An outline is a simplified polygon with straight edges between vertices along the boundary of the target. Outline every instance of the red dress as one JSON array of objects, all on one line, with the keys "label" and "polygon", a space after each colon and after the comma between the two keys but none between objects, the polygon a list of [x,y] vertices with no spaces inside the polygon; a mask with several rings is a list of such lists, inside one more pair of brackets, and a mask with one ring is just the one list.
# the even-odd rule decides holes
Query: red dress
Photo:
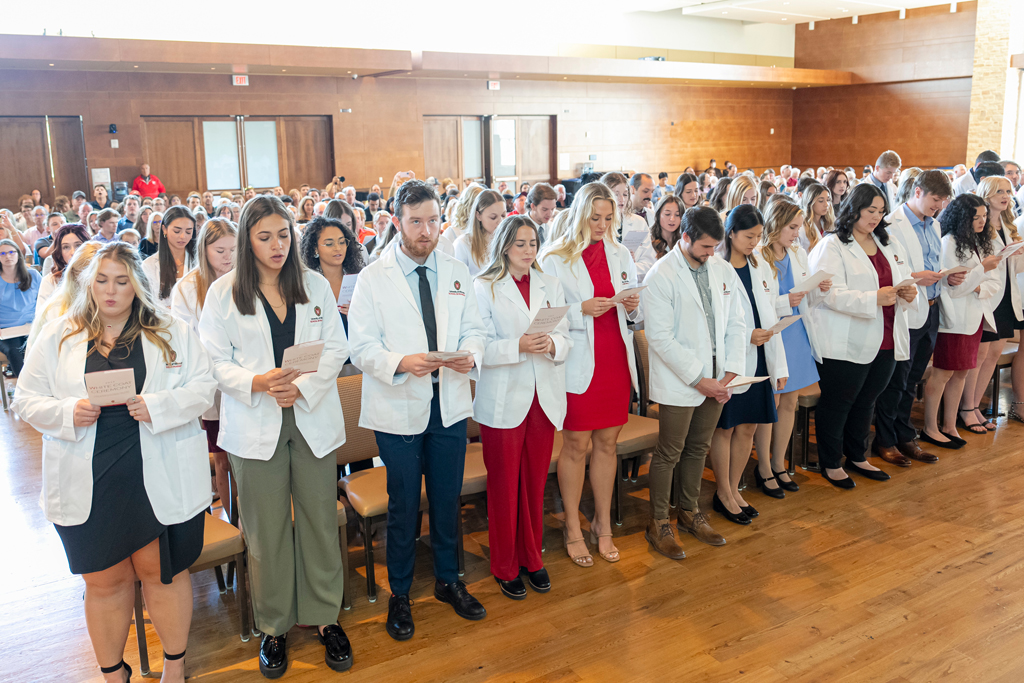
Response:
[{"label": "red dress", "polygon": [[[617,307],[613,307],[604,314],[594,319],[594,344],[595,366],[591,382],[583,394],[567,393],[567,411],[563,428],[572,431],[589,431],[623,425],[627,423],[631,396],[631,378],[628,367],[628,358],[619,325]],[[594,297],[613,297],[615,293],[607,263],[604,241],[586,247],[582,255],[583,260],[594,286]]]}]

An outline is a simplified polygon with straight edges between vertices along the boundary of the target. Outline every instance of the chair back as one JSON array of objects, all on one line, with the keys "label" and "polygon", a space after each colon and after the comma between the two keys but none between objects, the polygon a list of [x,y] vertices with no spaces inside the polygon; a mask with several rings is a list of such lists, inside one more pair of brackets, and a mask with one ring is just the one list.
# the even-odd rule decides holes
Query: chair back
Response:
[{"label": "chair back", "polygon": [[361,396],[362,374],[354,374],[337,378],[337,388],[341,402],[344,415],[346,438],[346,443],[336,451],[337,465],[345,465],[351,463],[373,458],[378,455],[378,450],[374,432],[358,425],[361,407]]},{"label": "chair back", "polygon": [[633,337],[637,362],[638,384],[640,388],[639,407],[639,415],[647,416],[650,397],[648,381],[649,373],[649,348],[645,332],[643,329],[634,331]]}]

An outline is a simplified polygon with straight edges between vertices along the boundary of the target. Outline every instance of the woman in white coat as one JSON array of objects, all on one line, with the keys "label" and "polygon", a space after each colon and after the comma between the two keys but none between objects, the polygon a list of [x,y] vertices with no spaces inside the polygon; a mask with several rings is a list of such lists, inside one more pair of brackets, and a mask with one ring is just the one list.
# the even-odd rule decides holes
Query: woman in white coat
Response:
[{"label": "woman in white coat", "polygon": [[[754,440],[758,457],[758,468],[755,473],[755,483],[767,495],[774,498],[785,498],[785,491],[796,492],[799,488],[786,471],[785,458],[790,442],[800,390],[817,382],[819,378],[812,352],[816,331],[812,326],[805,292],[792,291],[811,275],[806,252],[795,243],[803,225],[803,215],[798,204],[783,194],[779,194],[766,203],[765,229],[759,256],[768,267],[767,285],[778,316],[802,315],[781,333],[789,375],[784,389],[774,392],[778,418],[775,424],[758,425]],[[831,286],[831,280],[825,280],[818,285],[819,293],[826,294]]]},{"label": "woman in white coat", "polygon": [[[337,535],[337,479],[335,450],[345,442],[344,420],[335,382],[349,349],[330,284],[320,275],[302,268],[292,215],[276,196],[259,196],[247,202],[239,221],[236,269],[211,284],[200,319],[200,333],[214,363],[214,372],[222,392],[219,446],[227,452],[238,489],[240,515],[249,551],[256,627],[264,633],[259,660],[261,672],[270,678],[282,675],[287,667],[286,634],[296,623],[315,625],[326,649],[325,660],[330,668],[343,671],[352,665],[351,646],[337,621],[343,594],[343,574]],[[285,349],[294,345],[320,341],[324,344],[317,371],[304,373],[282,368]]]},{"label": "woman in white coat", "polygon": [[815,357],[817,361],[821,396],[815,412],[817,443],[822,476],[836,487],[850,489],[856,485],[842,467],[842,457],[846,455],[846,468],[868,478],[884,482],[890,476],[867,462],[866,455],[875,400],[888,384],[897,361],[909,359],[909,330],[906,307],[918,305],[916,285],[895,286],[911,277],[907,258],[898,241],[890,240],[884,219],[887,204],[884,192],[868,182],[858,185],[844,202],[834,232],[824,236],[808,257],[811,273],[823,270],[834,275],[829,293],[811,292],[810,324],[823,333],[816,335]]},{"label": "woman in white coat", "polygon": [[[82,286],[67,315],[46,325],[35,342],[17,386],[13,409],[43,435],[43,509],[61,537],[72,572],[84,578],[86,619],[94,650],[106,682],[128,681],[132,673],[122,658],[133,610],[135,578],[141,580],[147,607],[165,650],[164,681],[184,681],[184,657],[192,611],[192,592],[188,569],[202,553],[204,535],[204,512],[211,502],[208,458],[197,418],[212,404],[215,386],[211,362],[196,334],[184,323],[160,312],[153,302],[135,250],[128,244],[114,242],[104,245],[82,275]],[[89,373],[112,370],[128,371],[127,403],[92,404],[85,384]]]},{"label": "woman in white coat", "polygon": [[613,194],[620,217],[620,222],[616,232],[615,239],[621,242],[629,232],[637,232],[646,233],[649,229],[647,221],[639,215],[634,214],[631,208],[631,192],[628,179],[622,173],[614,172],[606,173],[600,178],[600,182],[607,186]]},{"label": "woman in white coat", "polygon": [[763,233],[763,219],[755,204],[739,204],[729,212],[720,256],[713,257],[726,261],[733,267],[742,286],[735,289],[743,308],[746,329],[750,330],[746,353],[745,375],[753,377],[770,377],[767,380],[735,389],[722,411],[711,444],[710,459],[717,486],[712,507],[730,521],[746,525],[760,513],[742,497],[738,487],[750,456],[754,435],[759,426],[773,424],[778,420],[773,390],[785,388],[789,372],[781,339],[769,330],[778,320],[775,305],[768,282],[773,276],[766,262],[755,255]]},{"label": "woman in white coat", "polygon": [[835,223],[830,193],[824,185],[814,183],[804,190],[799,201],[803,216],[803,225],[798,238],[798,245],[807,252],[812,251],[822,237],[833,230]]},{"label": "woman in white coat", "polygon": [[[992,236],[988,227],[986,200],[970,193],[957,196],[942,213],[940,220],[943,235],[941,241],[941,269],[947,269],[960,266],[970,269],[960,286],[950,286],[947,280],[943,282],[940,297],[940,325],[932,361],[932,371],[925,388],[925,425],[919,437],[923,441],[943,448],[958,449],[967,443],[957,433],[957,416],[965,381],[970,370],[976,367],[983,326],[995,327],[989,302],[993,295],[1000,289],[1000,282],[995,272],[1001,260],[994,252]],[[985,434],[987,429],[974,420],[965,428],[975,434]],[[973,418],[973,404],[960,412]],[[944,402],[942,426],[938,419],[940,402]]]},{"label": "woman in white coat", "polygon": [[543,510],[544,488],[550,464],[555,429],[561,430],[566,411],[565,362],[572,344],[564,317],[550,333],[524,334],[540,309],[566,305],[559,280],[541,272],[537,259],[539,237],[537,225],[525,215],[506,218],[494,233],[490,263],[474,283],[482,319],[487,331],[487,342],[474,402],[474,419],[480,423],[484,462],[487,468],[488,527],[491,570],[504,595],[516,600],[527,597],[521,573],[525,573],[531,586],[540,593],[550,591],[550,581],[542,560]]},{"label": "woman in white coat", "polygon": [[486,189],[483,185],[473,182],[463,190],[455,207],[448,219],[446,226],[438,238],[437,250],[448,255],[454,255],[454,249],[455,241],[470,229],[472,222],[472,213],[473,205],[478,195]]},{"label": "woman in white coat", "polygon": [[170,306],[173,287],[181,277],[195,266],[197,233],[195,218],[186,206],[171,207],[164,215],[159,230],[159,244],[157,252],[143,261],[143,268],[149,280],[154,296],[158,303],[166,308]]},{"label": "woman in white coat", "polygon": [[683,200],[675,195],[665,195],[658,203],[654,210],[654,221],[647,236],[635,252],[634,257],[639,282],[643,282],[644,277],[658,260],[671,251],[679,240],[681,235],[680,229],[685,208]]},{"label": "woman in white coat", "polygon": [[570,309],[567,315],[573,345],[566,362],[567,414],[564,422],[563,445],[558,463],[558,478],[565,509],[564,541],[569,555],[578,566],[590,567],[593,563],[580,529],[579,506],[585,474],[587,445],[591,443],[590,478],[595,500],[595,515],[590,527],[591,540],[604,560],[617,563],[619,555],[612,540],[610,510],[617,465],[616,442],[619,431],[627,423],[632,389],[638,388],[632,334],[625,322],[640,320],[639,297],[636,293],[618,304],[610,300],[622,290],[638,286],[635,265],[629,251],[614,239],[621,218],[611,191],[604,183],[590,183],[577,192],[570,207],[565,231],[546,247],[542,261],[543,269],[560,280]]},{"label": "woman in white coat", "polygon": [[[237,240],[237,230],[232,222],[222,218],[213,218],[205,223],[198,235],[197,266],[176,283],[172,291],[170,308],[173,315],[185,321],[198,333],[199,323],[208,291],[213,282],[233,269]],[[217,445],[219,427],[220,391],[215,395],[215,404],[202,415],[202,422],[207,438],[208,451],[213,459],[217,492],[225,510],[231,510],[234,498],[230,484],[230,465],[225,451]]]},{"label": "woman in white coat", "polygon": [[472,207],[466,232],[454,241],[454,257],[468,267],[471,276],[475,276],[488,264],[488,251],[494,232],[506,215],[506,207],[503,197],[494,190],[485,190],[477,195]]}]

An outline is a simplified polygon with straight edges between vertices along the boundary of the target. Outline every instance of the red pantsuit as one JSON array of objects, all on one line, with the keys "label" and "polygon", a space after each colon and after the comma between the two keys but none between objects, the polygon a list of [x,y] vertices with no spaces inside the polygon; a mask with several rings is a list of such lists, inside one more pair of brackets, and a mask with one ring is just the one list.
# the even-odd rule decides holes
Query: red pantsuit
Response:
[{"label": "red pantsuit", "polygon": [[518,577],[520,566],[530,571],[538,571],[544,566],[541,556],[543,525],[543,504],[545,483],[550,465],[555,428],[545,414],[536,394],[524,422],[513,429],[498,429],[481,425],[481,440],[487,473],[488,523],[492,574],[500,580],[510,581]]}]

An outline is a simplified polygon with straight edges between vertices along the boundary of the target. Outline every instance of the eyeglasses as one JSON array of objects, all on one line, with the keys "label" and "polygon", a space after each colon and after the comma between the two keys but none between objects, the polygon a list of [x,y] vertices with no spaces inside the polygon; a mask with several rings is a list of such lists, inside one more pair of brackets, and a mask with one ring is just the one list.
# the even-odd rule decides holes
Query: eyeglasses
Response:
[{"label": "eyeglasses", "polygon": [[0,252],[0,258],[15,256],[17,255],[17,251],[2,251],[4,252]]}]

